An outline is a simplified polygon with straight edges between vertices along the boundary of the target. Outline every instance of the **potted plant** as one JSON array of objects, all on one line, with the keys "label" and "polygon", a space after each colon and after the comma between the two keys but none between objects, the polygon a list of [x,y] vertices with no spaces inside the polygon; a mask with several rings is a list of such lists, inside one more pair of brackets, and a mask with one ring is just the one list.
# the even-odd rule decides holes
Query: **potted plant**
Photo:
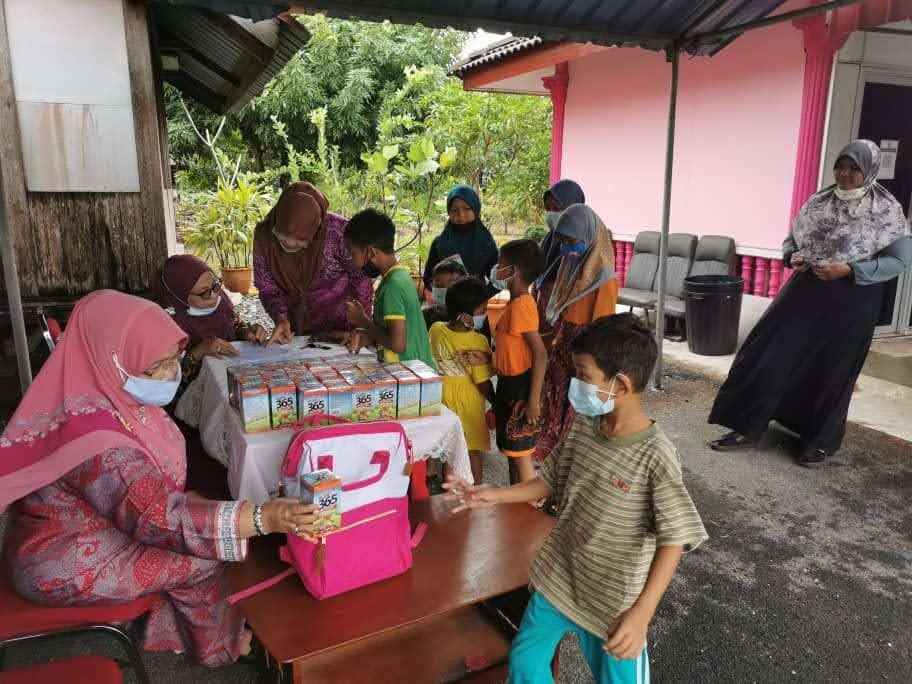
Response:
[{"label": "potted plant", "polygon": [[208,260],[218,264],[224,285],[229,291],[245,294],[249,291],[252,279],[252,250],[254,229],[268,211],[272,203],[270,195],[246,178],[238,178],[232,186],[220,180],[218,190],[214,192],[202,193],[197,199],[198,207],[193,224],[183,234],[184,242],[191,251]]}]

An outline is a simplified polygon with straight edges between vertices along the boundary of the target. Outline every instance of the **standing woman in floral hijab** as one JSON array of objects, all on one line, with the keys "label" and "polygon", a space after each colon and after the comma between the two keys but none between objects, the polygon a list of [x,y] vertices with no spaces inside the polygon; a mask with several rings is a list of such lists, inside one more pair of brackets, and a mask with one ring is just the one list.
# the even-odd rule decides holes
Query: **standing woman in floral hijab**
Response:
[{"label": "standing woman in floral hijab", "polygon": [[546,323],[554,330],[554,341],[550,351],[543,392],[541,428],[533,456],[533,460],[542,461],[560,443],[576,416],[567,395],[574,368],[570,346],[584,326],[603,316],[613,315],[616,309],[618,286],[614,269],[614,251],[610,232],[595,212],[585,204],[574,204],[561,213],[553,232],[559,247],[560,260],[552,291],[545,310]]},{"label": "standing woman in floral hijab", "polygon": [[902,207],[892,195],[876,181],[880,165],[880,148],[869,140],[858,140],[843,148],[834,166],[835,184],[813,195],[800,210],[783,249],[784,261],[796,271],[744,343],[715,402],[708,422],[724,426],[732,432],[710,444],[716,451],[730,451],[752,446],[765,432],[773,419],[800,435],[804,446],[799,462],[807,467],[821,464],[841,446],[852,392],[870,347],[884,299],[884,284],[907,270],[912,259],[912,242]]}]

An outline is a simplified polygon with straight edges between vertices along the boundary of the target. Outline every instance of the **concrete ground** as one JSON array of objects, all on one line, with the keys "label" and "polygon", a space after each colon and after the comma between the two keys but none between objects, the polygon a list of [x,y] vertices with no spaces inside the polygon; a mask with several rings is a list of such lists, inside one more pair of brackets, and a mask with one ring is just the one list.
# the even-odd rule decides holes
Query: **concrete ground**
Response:
[{"label": "concrete ground", "polygon": [[[851,424],[842,450],[826,467],[810,471],[796,466],[792,439],[774,432],[756,451],[721,455],[704,446],[721,431],[705,422],[718,385],[680,365],[670,366],[666,392],[647,395],[650,412],[678,446],[684,463],[686,479],[711,539],[685,558],[649,632],[652,672],[655,682],[912,682],[912,495],[912,444]],[[209,670],[192,665],[186,657],[169,654],[146,654],[153,681],[174,684],[255,682],[253,668],[241,666]],[[66,647],[21,648],[8,654],[9,665],[82,651],[95,646],[86,641]],[[575,684],[592,681],[572,642],[562,648],[562,682]],[[503,461],[493,458],[485,478],[499,482],[504,476]],[[907,420],[912,421],[912,405],[906,404]]]}]

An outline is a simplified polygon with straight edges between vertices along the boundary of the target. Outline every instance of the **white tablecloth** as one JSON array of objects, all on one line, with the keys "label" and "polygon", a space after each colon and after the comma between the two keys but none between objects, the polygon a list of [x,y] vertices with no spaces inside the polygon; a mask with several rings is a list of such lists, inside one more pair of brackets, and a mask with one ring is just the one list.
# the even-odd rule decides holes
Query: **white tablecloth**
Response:
[{"label": "white tablecloth", "polygon": [[[229,360],[207,357],[197,379],[187,387],[176,407],[176,416],[187,424],[200,430],[202,443],[207,453],[227,467],[230,492],[237,498],[262,503],[277,492],[280,466],[293,432],[289,429],[253,434],[244,433],[238,414],[228,403],[227,366],[245,362],[243,356]],[[457,476],[471,482],[472,476],[467,447],[458,417],[444,406],[442,415],[401,421],[413,446],[415,458],[421,460],[432,458],[448,463]],[[301,349],[302,338],[295,338],[294,342],[284,349],[295,358],[330,358],[349,354],[339,345],[328,345],[331,349]]]}]

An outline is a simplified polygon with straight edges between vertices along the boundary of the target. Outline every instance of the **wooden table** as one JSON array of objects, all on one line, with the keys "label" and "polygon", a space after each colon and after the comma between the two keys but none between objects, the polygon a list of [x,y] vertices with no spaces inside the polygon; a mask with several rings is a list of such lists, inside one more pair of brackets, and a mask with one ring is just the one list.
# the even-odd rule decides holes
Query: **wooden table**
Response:
[{"label": "wooden table", "polygon": [[[527,587],[530,563],[554,523],[550,517],[523,503],[450,514],[453,503],[441,497],[410,505],[412,522],[428,522],[428,532],[414,554],[414,566],[406,574],[319,602],[310,596],[296,576],[237,604],[272,661],[281,664],[276,673],[279,681],[334,683],[387,682],[426,683],[456,680],[467,674],[466,662],[491,665],[503,661],[508,651],[511,635],[481,604],[487,600]],[[279,538],[254,541],[247,561],[232,566],[229,575],[233,592],[280,573],[285,567],[278,558]]]}]

